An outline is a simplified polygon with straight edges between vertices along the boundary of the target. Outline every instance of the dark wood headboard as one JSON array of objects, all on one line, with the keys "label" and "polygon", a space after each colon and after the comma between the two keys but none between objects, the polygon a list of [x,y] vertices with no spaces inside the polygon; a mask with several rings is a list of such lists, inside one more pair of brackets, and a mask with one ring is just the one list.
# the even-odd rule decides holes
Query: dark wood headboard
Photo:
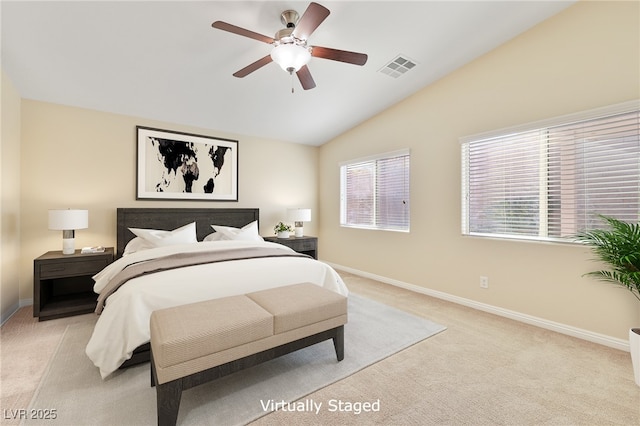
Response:
[{"label": "dark wood headboard", "polygon": [[136,236],[128,228],[138,228],[172,230],[192,222],[196,222],[197,237],[199,241],[212,232],[211,225],[218,225],[235,227],[239,228],[259,219],[259,209],[255,208],[117,208],[117,239],[116,258],[121,257],[127,243]]}]

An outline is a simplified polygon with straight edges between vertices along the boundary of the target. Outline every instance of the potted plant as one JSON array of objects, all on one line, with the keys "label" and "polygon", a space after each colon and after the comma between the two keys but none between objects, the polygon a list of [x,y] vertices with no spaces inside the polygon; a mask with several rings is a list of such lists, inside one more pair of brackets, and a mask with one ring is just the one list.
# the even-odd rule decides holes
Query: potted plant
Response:
[{"label": "potted plant", "polygon": [[[586,274],[608,282],[620,285],[627,289],[640,301],[640,223],[628,223],[608,216],[600,215],[603,220],[608,223],[609,229],[604,230],[598,229],[578,233],[576,240],[587,244],[601,261],[609,265],[610,270],[594,271]],[[640,387],[640,328],[630,328],[629,335],[630,352],[633,364],[635,382]]]},{"label": "potted plant", "polygon": [[289,225],[282,222],[278,222],[278,224],[274,227],[274,231],[276,234],[278,239],[279,238],[285,238],[283,239],[289,238],[289,234],[293,231],[293,228]]}]

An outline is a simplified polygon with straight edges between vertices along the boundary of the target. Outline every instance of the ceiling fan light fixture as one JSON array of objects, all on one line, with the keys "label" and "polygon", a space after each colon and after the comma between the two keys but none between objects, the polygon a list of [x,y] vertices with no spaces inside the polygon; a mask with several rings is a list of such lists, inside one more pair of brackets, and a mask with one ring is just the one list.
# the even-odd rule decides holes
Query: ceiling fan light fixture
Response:
[{"label": "ceiling fan light fixture", "polygon": [[294,43],[281,43],[273,48],[271,54],[271,58],[284,70],[290,73],[296,72],[310,61],[311,55],[309,49]]}]

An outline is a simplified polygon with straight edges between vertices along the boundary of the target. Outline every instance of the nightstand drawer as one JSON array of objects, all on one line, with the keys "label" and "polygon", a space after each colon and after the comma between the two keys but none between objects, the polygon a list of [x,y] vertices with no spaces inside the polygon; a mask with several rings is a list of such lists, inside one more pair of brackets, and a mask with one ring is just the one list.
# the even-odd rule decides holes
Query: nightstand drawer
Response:
[{"label": "nightstand drawer", "polygon": [[80,262],[75,261],[73,262],[58,262],[50,264],[44,264],[40,265],[40,278],[50,278],[71,276],[80,275],[92,275],[98,272],[105,267],[109,263],[104,259],[96,259],[92,260],[84,259]]},{"label": "nightstand drawer", "polygon": [[289,242],[292,249],[299,252],[312,250],[316,250],[317,246],[317,241],[312,239],[296,239]]},{"label": "nightstand drawer", "polygon": [[317,260],[317,237],[304,236],[302,237],[292,237],[284,239],[273,237],[264,237],[265,241],[273,242],[287,246],[296,251],[302,253],[307,254]]}]

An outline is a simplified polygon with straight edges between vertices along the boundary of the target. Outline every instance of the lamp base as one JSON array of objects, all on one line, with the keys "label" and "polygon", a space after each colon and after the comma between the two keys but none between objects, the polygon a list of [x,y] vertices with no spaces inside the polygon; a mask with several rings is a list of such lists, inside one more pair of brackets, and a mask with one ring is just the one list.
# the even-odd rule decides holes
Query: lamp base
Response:
[{"label": "lamp base", "polygon": [[63,231],[63,246],[62,253],[65,255],[70,255],[75,253],[75,246],[74,231],[72,230],[67,230]]},{"label": "lamp base", "polygon": [[[301,223],[302,222],[296,222],[295,231],[295,237],[302,237],[303,235],[303,227]],[[299,226],[297,225],[300,224]]]}]

